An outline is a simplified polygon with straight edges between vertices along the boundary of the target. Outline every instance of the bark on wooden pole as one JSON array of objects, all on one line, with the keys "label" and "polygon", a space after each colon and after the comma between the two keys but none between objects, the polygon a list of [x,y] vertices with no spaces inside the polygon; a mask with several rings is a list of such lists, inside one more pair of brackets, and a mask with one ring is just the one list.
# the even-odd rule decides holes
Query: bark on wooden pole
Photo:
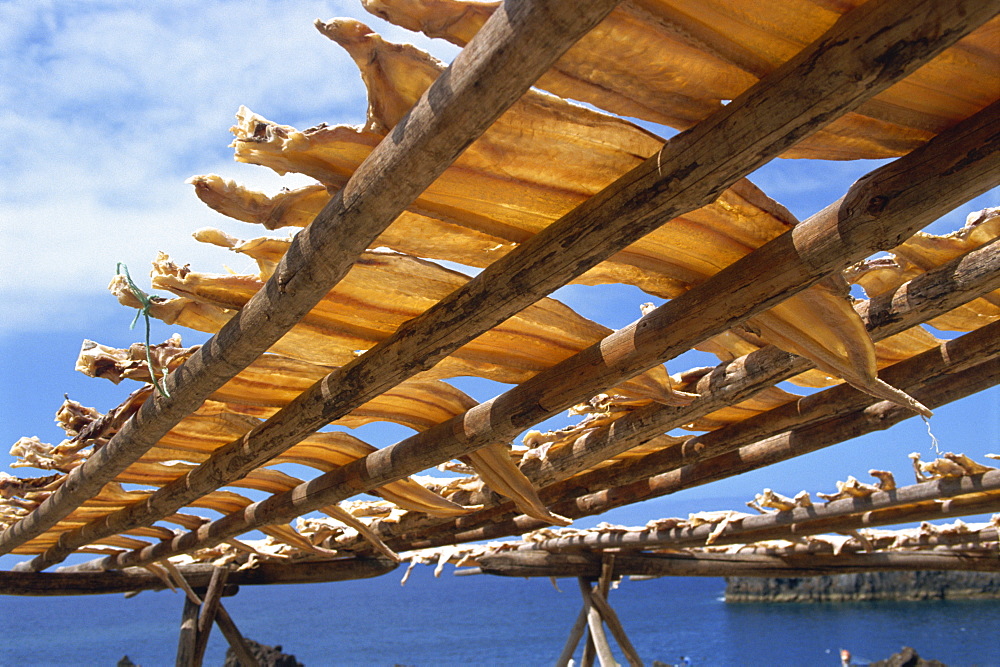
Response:
[{"label": "bark on wooden pole", "polygon": [[[811,367],[807,360],[770,346],[740,358],[720,364],[697,383],[699,397],[685,407],[650,405],[631,412],[610,425],[589,431],[576,440],[571,447],[560,450],[543,460],[536,458],[521,462],[520,469],[537,487],[545,487],[581,472],[598,460],[603,460],[637,446],[666,431],[692,421],[720,407],[748,398],[762,389]],[[859,302],[857,309],[873,339],[881,340],[951,310],[1000,287],[1000,238],[909,281],[893,291],[870,301]],[[486,510],[455,520],[409,515],[390,523],[376,523],[371,527],[383,539],[408,543],[432,533],[451,532],[493,519],[497,516],[498,500],[493,493],[482,491],[462,499],[466,505],[484,504]],[[650,465],[648,475],[663,472],[663,468]],[[339,541],[330,548],[350,547],[349,543]],[[613,475],[613,470],[605,468],[602,475]],[[422,546],[437,546],[433,541]]]},{"label": "bark on wooden pole", "polygon": [[267,284],[214,336],[180,368],[165,378],[170,398],[154,394],[111,440],[71,474],[64,484],[32,514],[0,533],[0,554],[6,553],[50,528],[146,452],[179,421],[199,407],[203,400],[257,358],[306,314],[345,275],[360,253],[439,175],[555,62],[566,50],[613,9],[618,0],[583,0],[569,4],[550,0],[525,0],[501,6],[450,66],[362,164],[342,190],[336,194],[310,225],[298,234]]},{"label": "bark on wooden pole", "polygon": [[[122,593],[145,590],[163,590],[168,587],[161,578],[142,568],[132,568],[125,570],[105,571],[82,565],[62,568],[55,572],[20,572],[0,571],[0,595],[33,595],[38,596]],[[386,558],[346,558],[332,561],[304,563],[284,563],[264,562],[251,569],[231,572],[227,578],[227,584],[244,585],[296,584],[342,581],[380,576],[396,568],[399,564]],[[177,566],[178,571],[192,587],[203,588],[209,585],[214,568],[210,563]]]},{"label": "bark on wooden pole", "polygon": [[[893,1],[852,11],[811,47],[702,124],[669,142],[662,152],[487,269],[480,276],[390,339],[414,342],[433,359],[440,331],[420,324],[432,318],[443,330],[456,331],[469,317],[485,317],[502,302],[519,309],[569,278],[551,279],[561,272],[583,272],[616,247],[611,241],[631,241],[675,215],[712,200],[719,191],[790,144],[886,86],[992,15],[980,7],[945,11]],[[816,224],[799,226],[724,271],[732,291],[720,298],[723,304],[700,321],[683,326],[682,311],[720,283],[713,279],[558,367],[563,381],[553,384],[548,371],[499,398],[405,442],[414,446],[388,448],[283,497],[251,506],[242,518],[230,517],[174,544],[155,545],[145,556],[129,555],[116,559],[116,567],[150,557],[154,559],[239,527],[245,519],[261,520],[287,500],[296,515],[314,493],[334,497],[350,489],[351,496],[379,475],[402,476],[475,449],[491,441],[506,438],[619,378],[630,377],[817,281],[831,271],[879,249],[892,246],[936,217],[935,210],[914,213],[909,208],[929,186],[952,206],[988,188],[998,161],[989,146],[989,132],[977,127],[975,157],[963,152],[961,166],[941,177],[939,164],[901,176],[894,169],[879,173],[880,207],[867,206],[871,189],[861,186],[842,207],[834,206]],[[321,403],[357,398],[342,368],[239,443],[225,457],[210,461],[159,497],[165,502],[155,511],[175,511],[169,502],[196,478],[212,486],[259,463],[248,451],[269,452],[290,446],[333,416]],[[918,151],[940,160],[955,157],[942,142],[932,142]],[[803,76],[826,93],[807,104],[802,99]],[[973,122],[952,135],[965,140]],[[129,526],[112,518],[115,533]],[[384,372],[411,357],[378,367]],[[565,376],[579,380],[576,387],[566,387]],[[307,420],[301,416],[318,411],[323,417]],[[662,335],[668,324],[677,335]]]},{"label": "bark on wooden pole", "polygon": [[[251,505],[241,514],[230,515],[174,540],[103,560],[108,569],[152,561],[173,553],[204,547],[264,523],[288,521],[295,516],[459,456],[491,442],[509,439],[525,428],[600,390],[685,350],[696,343],[773,304],[778,299],[824,276],[883,247],[893,247],[925,224],[1000,177],[1000,131],[996,130],[1000,109],[999,102],[912,153],[876,171],[857,183],[845,198],[727,268],[709,280],[592,347],[543,372],[514,389],[461,415],[351,464],[325,474],[289,492]],[[697,310],[709,321],[684,317]],[[863,203],[875,200],[881,203],[877,211]],[[926,188],[932,186],[937,195],[928,201]]]},{"label": "bark on wooden pole", "polygon": [[[955,552],[917,551],[843,554],[797,554],[793,555],[731,554],[704,552],[619,554],[618,570],[622,575],[641,576],[701,576],[712,577],[731,576],[788,577],[852,573],[856,572],[946,570],[1000,572],[1000,556],[994,551]],[[485,574],[514,577],[593,577],[600,568],[600,555],[590,552],[575,552],[507,551],[480,557],[481,568]]]},{"label": "bark on wooden pole", "polygon": [[[641,478],[633,483],[587,494],[551,505],[551,510],[572,518],[602,513],[619,506],[657,497],[766,466],[878,430],[883,430],[913,415],[912,411],[882,401],[874,404],[862,412],[829,420],[820,424],[793,430],[709,459],[657,474],[654,470],[636,474]],[[962,398],[995,385],[1000,379],[1000,360],[992,360],[962,372],[940,378],[921,389],[916,395],[924,404],[934,407]],[[450,543],[484,540],[519,534],[545,526],[540,521],[526,517],[519,517],[448,535]]]},{"label": "bark on wooden pole", "polygon": [[215,621],[228,574],[228,569],[224,567],[215,567],[208,587],[201,606],[197,622],[197,637],[194,652],[194,662],[196,666],[202,664],[212,627]]},{"label": "bark on wooden pole", "polygon": [[177,653],[175,663],[177,667],[199,667],[195,660],[195,649],[196,651],[198,617],[200,605],[185,595],[184,600]]}]

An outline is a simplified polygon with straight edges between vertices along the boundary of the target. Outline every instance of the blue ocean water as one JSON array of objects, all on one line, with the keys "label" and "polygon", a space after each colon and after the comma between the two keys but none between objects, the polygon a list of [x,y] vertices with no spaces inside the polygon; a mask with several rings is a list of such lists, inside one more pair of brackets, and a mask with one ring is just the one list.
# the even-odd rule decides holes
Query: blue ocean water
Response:
[{"label": "blue ocean water", "polygon": [[[244,587],[235,597],[226,598],[225,605],[245,636],[264,643],[281,645],[306,665],[548,665],[557,657],[581,606],[575,580],[558,579],[559,592],[548,579],[520,579],[477,576],[433,578],[428,567],[418,567],[404,587],[400,587],[401,570],[378,579],[305,586]],[[908,603],[774,604],[727,604],[722,601],[723,579],[664,578],[644,581],[625,580],[609,597],[634,645],[648,665],[653,659],[673,664],[686,655],[695,666],[790,665],[839,665],[839,648],[848,648],[859,661],[884,658],[910,644],[924,657],[940,660],[951,666],[1000,665],[1000,603],[989,601],[952,601]],[[183,598],[171,592],[145,592],[131,599],[118,595],[47,598],[0,597],[0,665],[114,665],[124,654],[145,667],[173,664]],[[221,665],[226,646],[216,627],[204,664]]]}]

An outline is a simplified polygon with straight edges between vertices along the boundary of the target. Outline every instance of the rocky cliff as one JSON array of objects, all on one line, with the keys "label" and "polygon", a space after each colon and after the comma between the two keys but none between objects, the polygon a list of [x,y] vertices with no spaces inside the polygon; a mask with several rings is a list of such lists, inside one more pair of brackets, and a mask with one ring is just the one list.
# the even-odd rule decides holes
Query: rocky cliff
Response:
[{"label": "rocky cliff", "polygon": [[868,600],[927,600],[981,598],[1000,598],[1000,573],[947,571],[943,572],[877,572],[796,578],[728,577],[725,598],[727,602],[822,602]]}]

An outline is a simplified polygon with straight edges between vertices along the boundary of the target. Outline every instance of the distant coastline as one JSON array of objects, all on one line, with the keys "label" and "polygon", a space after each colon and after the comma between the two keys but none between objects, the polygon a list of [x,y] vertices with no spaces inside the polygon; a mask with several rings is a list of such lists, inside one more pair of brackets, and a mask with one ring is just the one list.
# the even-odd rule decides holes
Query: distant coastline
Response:
[{"label": "distant coastline", "polygon": [[875,572],[794,578],[726,577],[725,602],[829,602],[883,600],[906,601],[972,599],[1000,599],[1000,573],[961,571],[919,571],[915,572]]}]

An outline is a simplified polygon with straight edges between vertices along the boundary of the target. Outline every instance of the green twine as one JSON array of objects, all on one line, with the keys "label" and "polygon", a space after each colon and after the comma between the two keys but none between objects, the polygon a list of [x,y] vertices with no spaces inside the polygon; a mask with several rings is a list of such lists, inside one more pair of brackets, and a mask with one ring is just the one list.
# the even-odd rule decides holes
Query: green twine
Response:
[{"label": "green twine", "polygon": [[145,346],[146,358],[152,384],[163,396],[169,399],[170,395],[166,387],[165,372],[162,387],[157,380],[155,371],[150,352],[150,317],[149,313],[152,303],[150,296],[140,289],[132,280],[124,263],[120,262],[117,265],[117,275],[123,275],[133,294],[143,306],[136,314],[130,325],[130,331],[134,328],[140,316],[144,317],[145,323]]}]

